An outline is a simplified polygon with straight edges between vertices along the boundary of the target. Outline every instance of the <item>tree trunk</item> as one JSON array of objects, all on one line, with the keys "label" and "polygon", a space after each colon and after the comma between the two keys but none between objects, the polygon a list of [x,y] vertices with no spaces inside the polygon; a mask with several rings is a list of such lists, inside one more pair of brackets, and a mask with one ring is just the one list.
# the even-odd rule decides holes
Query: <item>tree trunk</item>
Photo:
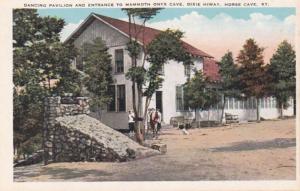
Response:
[{"label": "tree trunk", "polygon": [[226,99],[224,95],[223,97],[222,110],[220,120],[221,125],[223,121],[224,109],[225,111],[225,103]]},{"label": "tree trunk", "polygon": [[139,121],[135,121],[135,133],[136,141],[140,144],[142,145],[144,140],[143,136],[141,132],[141,129],[142,121],[141,121],[137,120]]},{"label": "tree trunk", "polygon": [[[146,136],[144,135],[146,134],[145,129],[145,123],[147,123],[147,115],[148,113],[147,112],[149,107],[150,101],[151,98],[147,97],[146,98],[145,105],[144,109],[143,118],[144,129],[143,127],[144,132],[142,132],[144,139],[144,141]],[[147,125],[147,133],[149,129],[149,128]]]},{"label": "tree trunk", "polygon": [[141,120],[139,124],[139,128],[142,136],[140,137],[143,141],[144,140],[145,130],[144,122],[144,118],[142,108],[142,85],[140,84],[137,86],[138,90],[138,112],[137,110],[138,116]]},{"label": "tree trunk", "polygon": [[208,122],[210,119],[210,109],[207,110],[208,116]]},{"label": "tree trunk", "polygon": [[284,109],[283,104],[281,101],[280,106],[280,117],[282,120],[283,116],[283,107]]},{"label": "tree trunk", "polygon": [[297,97],[293,96],[293,100],[294,98],[293,103],[293,113],[295,117],[296,115],[296,98]]},{"label": "tree trunk", "polygon": [[257,117],[257,121],[260,121],[260,109],[259,98],[256,98],[256,109]]}]

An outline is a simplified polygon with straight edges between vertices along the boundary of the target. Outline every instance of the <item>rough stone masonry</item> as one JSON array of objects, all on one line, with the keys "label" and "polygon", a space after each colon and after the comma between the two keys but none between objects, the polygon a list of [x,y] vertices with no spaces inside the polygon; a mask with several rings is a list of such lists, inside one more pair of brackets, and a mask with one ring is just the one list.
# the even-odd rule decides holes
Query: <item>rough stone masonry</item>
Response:
[{"label": "rough stone masonry", "polygon": [[105,125],[98,120],[89,116],[88,117],[89,111],[88,98],[84,97],[48,97],[45,101],[43,137],[44,157],[44,163],[47,164],[50,162],[65,162],[88,161],[127,161],[133,159],[141,158],[158,154],[161,152],[140,145],[121,133]]}]

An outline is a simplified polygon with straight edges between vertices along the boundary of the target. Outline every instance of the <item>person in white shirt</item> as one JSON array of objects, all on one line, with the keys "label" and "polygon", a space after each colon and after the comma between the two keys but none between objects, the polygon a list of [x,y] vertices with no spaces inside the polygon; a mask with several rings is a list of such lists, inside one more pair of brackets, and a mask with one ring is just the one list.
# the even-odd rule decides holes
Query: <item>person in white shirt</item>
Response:
[{"label": "person in white shirt", "polygon": [[129,134],[133,134],[134,130],[134,126],[135,118],[134,112],[131,110],[129,110],[128,119]]},{"label": "person in white shirt", "polygon": [[158,116],[157,123],[157,131],[159,132],[161,128],[162,117],[161,113],[159,109],[156,109],[157,115]]}]

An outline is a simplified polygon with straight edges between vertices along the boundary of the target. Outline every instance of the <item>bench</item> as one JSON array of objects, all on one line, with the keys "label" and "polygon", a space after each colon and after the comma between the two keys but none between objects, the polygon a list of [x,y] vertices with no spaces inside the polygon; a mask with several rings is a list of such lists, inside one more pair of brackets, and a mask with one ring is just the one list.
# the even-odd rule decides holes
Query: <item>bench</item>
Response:
[{"label": "bench", "polygon": [[234,115],[229,113],[225,113],[225,116],[226,124],[231,123],[238,123],[239,122],[238,115]]},{"label": "bench", "polygon": [[194,119],[192,118],[186,118],[183,116],[178,116],[176,117],[171,117],[170,121],[170,125],[172,125],[174,127],[184,127],[189,128],[191,127],[193,122],[194,122]]}]

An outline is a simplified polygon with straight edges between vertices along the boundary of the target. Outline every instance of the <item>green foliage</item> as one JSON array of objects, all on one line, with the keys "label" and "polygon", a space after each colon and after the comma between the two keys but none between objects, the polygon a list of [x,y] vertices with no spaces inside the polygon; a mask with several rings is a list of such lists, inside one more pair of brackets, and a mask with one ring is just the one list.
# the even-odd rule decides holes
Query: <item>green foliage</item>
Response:
[{"label": "green foliage", "polygon": [[180,40],[183,36],[182,32],[178,30],[173,31],[169,29],[160,33],[152,42],[148,44],[147,49],[148,56],[147,57],[147,61],[151,64],[147,71],[146,76],[146,82],[148,82],[148,86],[144,92],[144,96],[151,97],[160,86],[164,79],[161,77],[160,71],[164,64],[167,64],[167,61],[171,60],[175,60],[184,64],[188,64],[192,63],[191,57],[182,46],[182,41]]},{"label": "green foliage", "polygon": [[54,42],[59,41],[59,34],[65,24],[64,20],[52,17],[39,17],[37,11],[34,9],[15,9],[13,12],[13,43],[14,47],[19,47],[30,46],[36,42]]},{"label": "green foliage", "polygon": [[105,45],[101,38],[97,38],[91,43],[84,44],[83,48],[85,53],[85,59],[84,72],[86,75],[84,79],[84,84],[88,90],[91,94],[92,102],[91,100],[92,105],[96,106],[101,108],[107,105],[111,100],[111,96],[108,89],[110,84],[111,85],[113,81],[111,71],[112,73],[111,60],[111,55],[107,52],[108,48]]},{"label": "green foliage", "polygon": [[296,56],[294,51],[292,45],[286,41],[282,41],[284,42],[280,43],[276,52],[272,57],[270,61],[270,64],[268,68],[268,72],[271,77],[271,83],[269,83],[269,93],[274,96],[277,100],[280,106],[282,105],[285,109],[288,105],[288,101],[290,97],[295,97],[296,85],[296,72],[295,68],[296,64]]},{"label": "green foliage", "polygon": [[126,74],[127,79],[131,79],[131,80],[136,82],[138,84],[143,84],[145,83],[145,79],[146,71],[144,67],[137,66],[129,68],[128,72]]},{"label": "green foliage", "polygon": [[182,45],[182,41],[180,40],[183,36],[182,32],[178,30],[174,30],[167,29],[167,30],[160,33],[147,47],[147,51],[149,56],[147,59],[150,63],[161,66],[163,64],[167,62],[168,60],[173,59],[177,61],[180,61],[184,63],[189,62],[191,57],[188,54],[185,50]]},{"label": "green foliage", "polygon": [[209,82],[207,78],[203,75],[201,71],[195,71],[195,75],[184,85],[184,96],[188,106],[189,107],[195,110],[198,109],[206,110],[208,109],[215,104],[220,100],[220,96],[216,89],[213,88],[209,86]]},{"label": "green foliage", "polygon": [[146,21],[151,19],[158,13],[161,8],[125,8],[121,10],[125,11],[130,17],[137,17],[140,19],[146,20],[143,22],[147,22]]},{"label": "green foliage", "polygon": [[264,49],[258,46],[254,40],[255,39],[248,39],[244,45],[237,58],[237,61],[240,65],[238,73],[239,88],[241,89],[242,93],[244,93],[246,97],[250,97],[252,96],[258,98],[259,98],[265,95],[266,89],[266,85],[268,80],[268,76],[266,74],[266,70],[264,66],[263,53]]},{"label": "green foliage", "polygon": [[19,149],[20,154],[32,155],[30,154],[32,154],[38,150],[42,149],[42,133],[39,133],[37,134],[24,142],[20,147],[20,151]]},{"label": "green foliage", "polygon": [[220,84],[221,86],[221,90],[224,96],[227,97],[238,97],[240,94],[240,92],[237,87],[238,87],[238,81],[237,77],[238,73],[238,69],[236,65],[234,63],[232,52],[227,52],[221,59],[221,60],[219,64],[219,71],[221,78]]},{"label": "green foliage", "polygon": [[[30,143],[39,143],[33,138],[41,133],[43,122],[43,103],[45,96],[62,93],[66,91],[73,93],[78,91],[78,76],[75,71],[71,69],[71,61],[77,53],[72,45],[65,45],[59,41],[59,35],[65,23],[62,19],[50,17],[40,17],[34,9],[15,9],[13,12],[13,75],[14,91],[13,100],[14,104],[13,108],[14,116],[13,122],[14,134],[14,148],[20,149],[22,147],[24,151],[28,153],[30,149],[35,147],[30,147]],[[29,150],[25,151],[27,147]]]},{"label": "green foliage", "polygon": [[126,49],[129,53],[129,55],[130,57],[137,58],[141,51],[141,48],[139,43],[135,40],[134,40],[132,41],[131,41],[127,43],[127,47]]}]

